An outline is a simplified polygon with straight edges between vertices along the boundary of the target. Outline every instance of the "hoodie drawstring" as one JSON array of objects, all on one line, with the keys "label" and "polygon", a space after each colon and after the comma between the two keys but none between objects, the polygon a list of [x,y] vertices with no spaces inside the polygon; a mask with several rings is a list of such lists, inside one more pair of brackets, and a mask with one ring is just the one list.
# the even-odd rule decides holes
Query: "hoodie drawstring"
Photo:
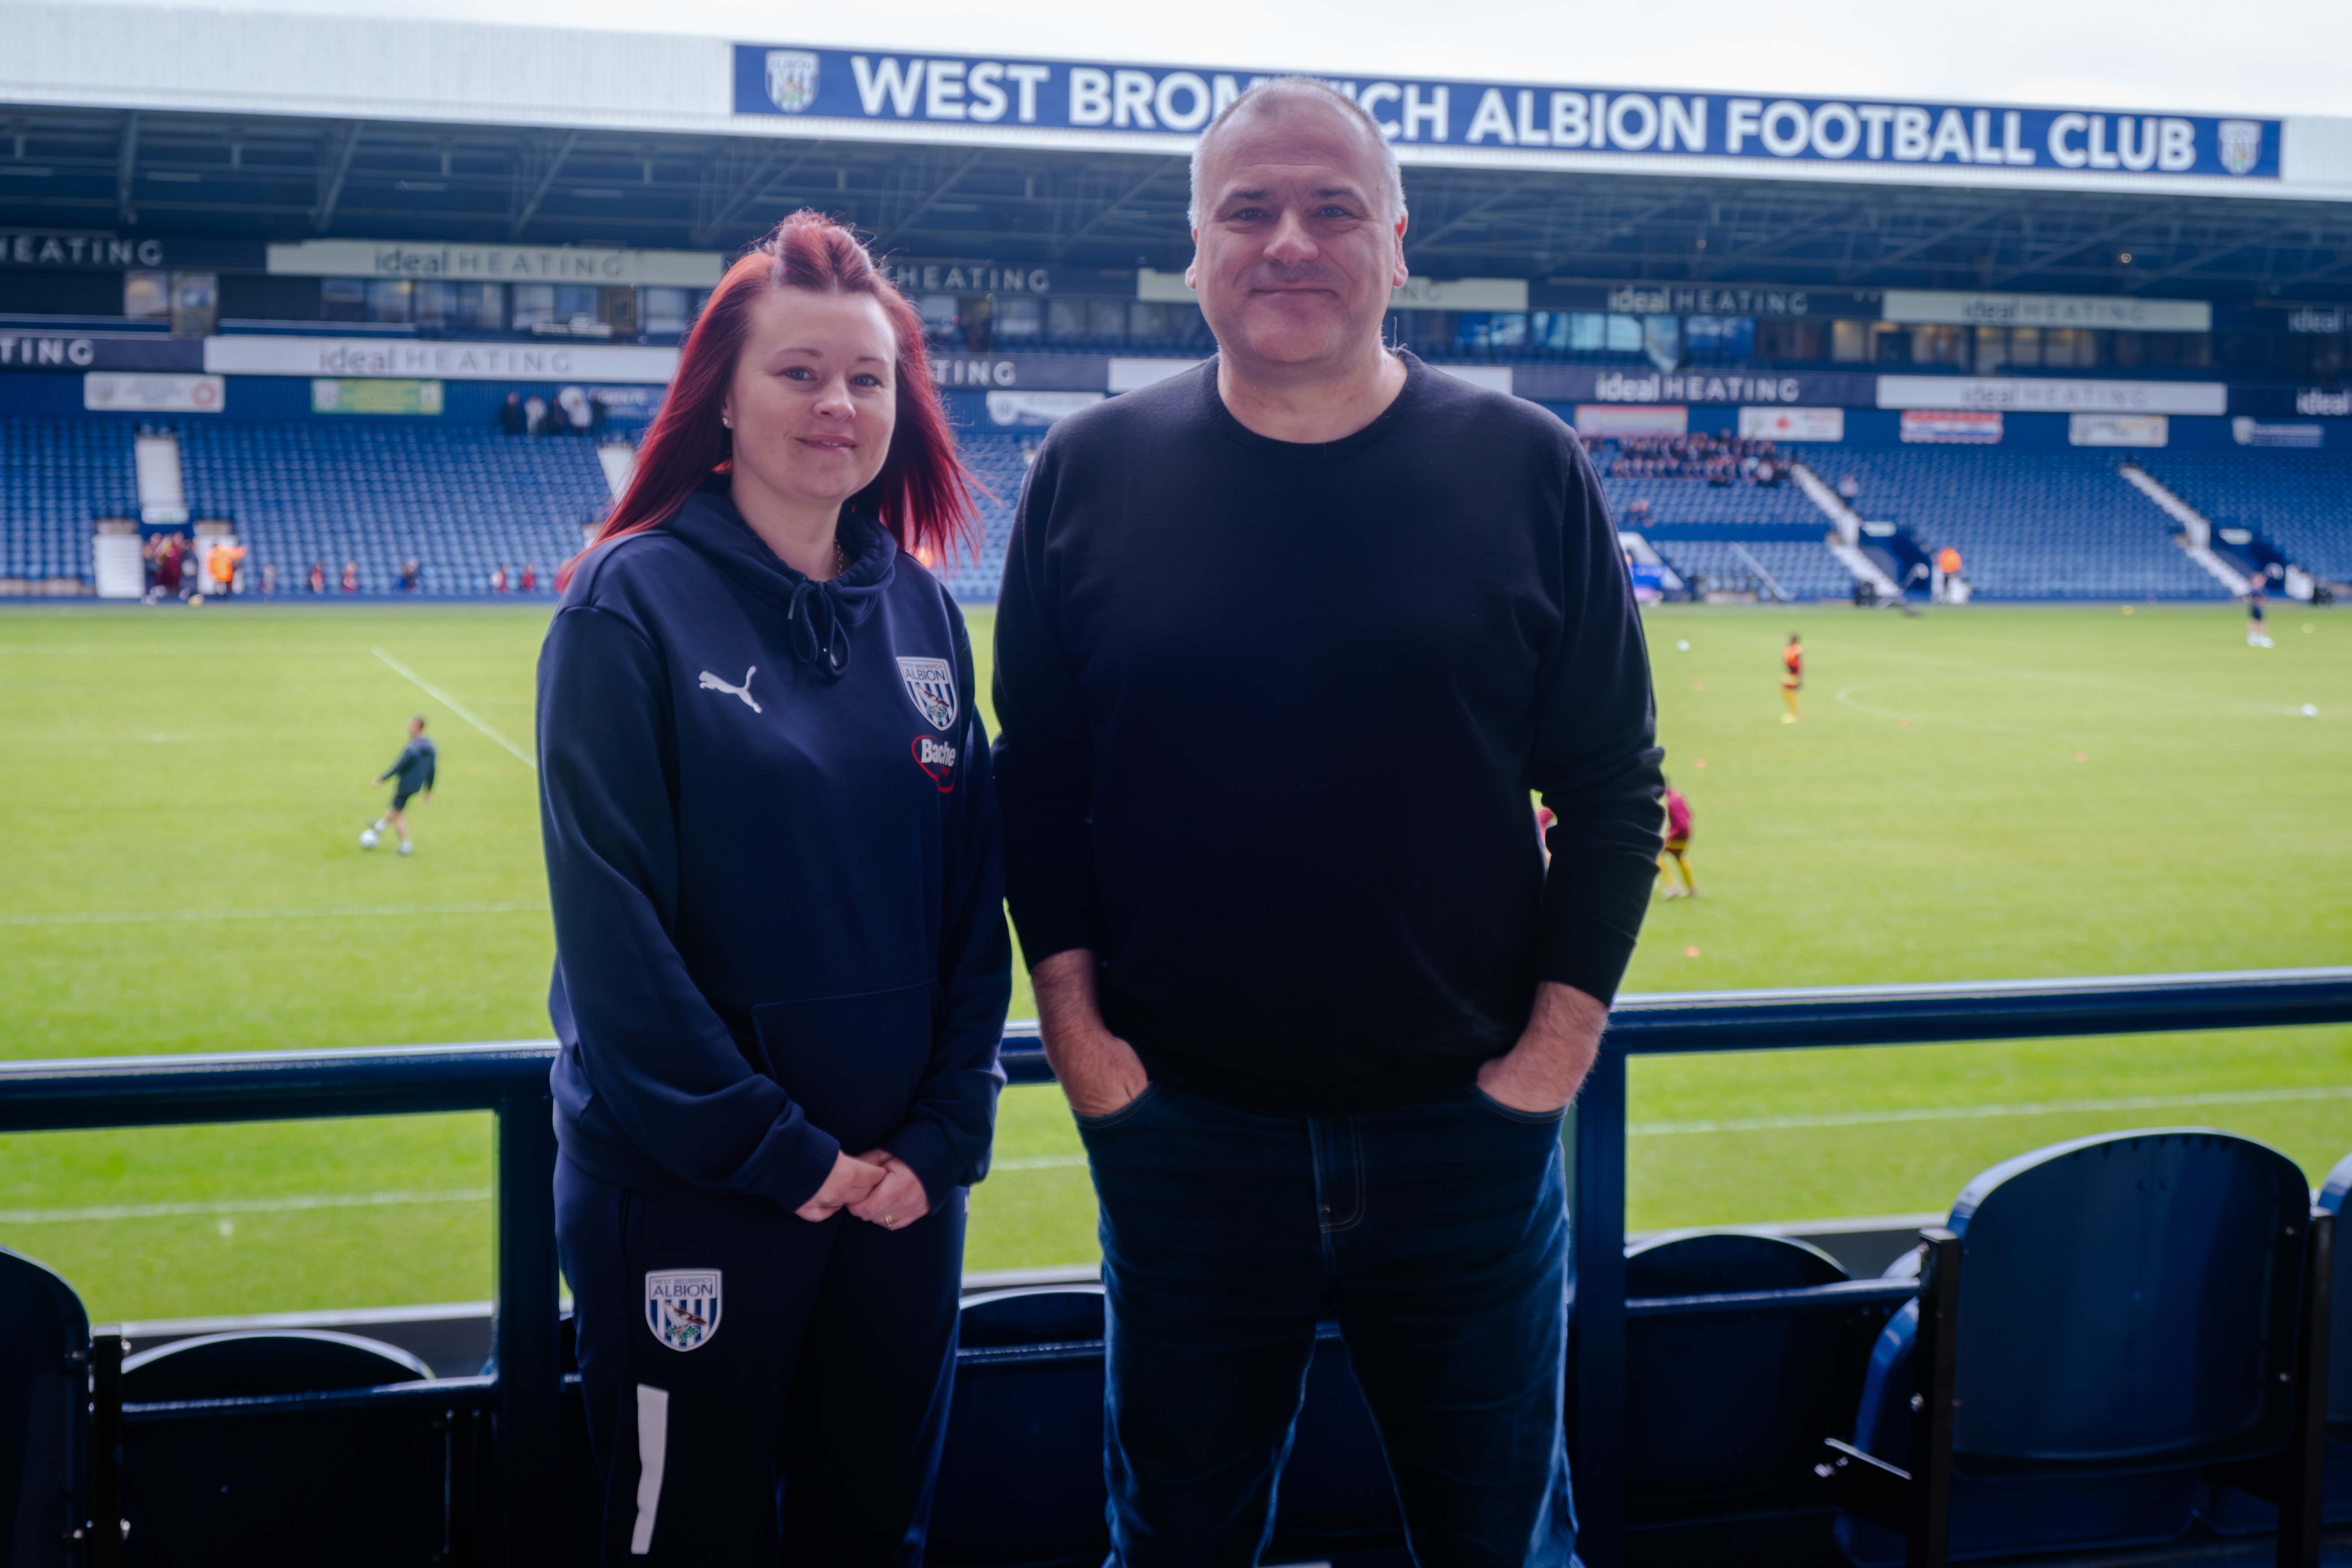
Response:
[{"label": "hoodie drawstring", "polygon": [[838,609],[824,584],[804,579],[794,586],[788,606],[786,621],[793,628],[789,640],[793,656],[836,679],[846,671],[851,658],[850,643]]}]

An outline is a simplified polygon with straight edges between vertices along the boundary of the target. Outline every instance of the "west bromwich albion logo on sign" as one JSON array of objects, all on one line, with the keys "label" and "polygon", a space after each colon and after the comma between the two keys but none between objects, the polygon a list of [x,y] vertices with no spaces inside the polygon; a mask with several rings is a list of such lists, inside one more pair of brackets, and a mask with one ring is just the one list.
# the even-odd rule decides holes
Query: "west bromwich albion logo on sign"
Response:
[{"label": "west bromwich albion logo on sign", "polygon": [[2260,159],[2263,128],[2259,121],[2241,120],[2222,120],[2217,127],[2221,162],[2230,174],[2242,176],[2253,170]]},{"label": "west bromwich albion logo on sign", "polygon": [[800,113],[815,100],[821,62],[818,56],[808,51],[772,49],[766,55],[766,90],[772,101],[783,113]]},{"label": "west bromwich albion logo on sign", "polygon": [[680,1352],[693,1351],[710,1341],[720,1323],[721,1272],[714,1269],[649,1272],[646,1275],[646,1315],[649,1328],[663,1343]]},{"label": "west bromwich albion logo on sign", "polygon": [[919,711],[936,730],[946,731],[954,723],[957,714],[957,689],[953,669],[946,659],[900,657],[897,661],[909,696]]}]

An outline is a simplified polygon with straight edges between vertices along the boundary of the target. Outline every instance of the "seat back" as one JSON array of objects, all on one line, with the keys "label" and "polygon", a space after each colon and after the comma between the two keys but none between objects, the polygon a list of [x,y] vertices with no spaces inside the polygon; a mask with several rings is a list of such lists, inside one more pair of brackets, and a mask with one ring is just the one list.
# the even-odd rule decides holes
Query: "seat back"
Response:
[{"label": "seat back", "polygon": [[1847,1273],[1828,1253],[1792,1238],[1714,1231],[1661,1237],[1627,1249],[1627,1508],[1634,1521],[1704,1516],[1762,1506],[1804,1487],[1822,1434],[1841,1428],[1857,1394],[1864,1350],[1885,1318],[1885,1305],[1859,1303],[1843,1310],[1793,1310],[1799,1301],[1759,1302],[1751,1311],[1686,1313],[1649,1310],[1643,1302],[1754,1292],[1800,1292],[1847,1280]]},{"label": "seat back", "polygon": [[2352,1154],[2348,1154],[2330,1171],[2322,1186],[2319,1205],[2338,1218],[2334,1245],[2334,1268],[2331,1281],[2330,1350],[2326,1413],[2331,1436],[2339,1443],[2352,1443],[2352,1239],[2342,1222],[2347,1208],[2352,1208]]},{"label": "seat back", "polygon": [[962,1304],[954,1394],[931,1514],[927,1556],[978,1568],[1101,1557],[1108,1549],[1104,1463],[1105,1308],[1100,1286],[1009,1289],[973,1296]]},{"label": "seat back", "polygon": [[79,1556],[68,1548],[68,1537],[87,1516],[88,1488],[89,1330],[86,1314],[75,1292],[54,1271],[13,1251],[0,1247],[0,1542],[5,1542],[10,1568],[63,1568]]},{"label": "seat back", "polygon": [[161,1403],[332,1392],[433,1378],[431,1369],[412,1352],[383,1342],[330,1331],[270,1331],[220,1333],[172,1342],[127,1358],[123,1367],[123,1397],[126,1404]]},{"label": "seat back", "polygon": [[2174,1129],[2096,1136],[2050,1146],[1993,1167],[1971,1182],[1955,1203],[1950,1226],[1962,1238],[1954,1454],[1969,1468],[2117,1467],[2207,1463],[2274,1451],[2288,1436],[2295,1320],[2308,1189],[2292,1160],[2254,1141],[2207,1129]]}]

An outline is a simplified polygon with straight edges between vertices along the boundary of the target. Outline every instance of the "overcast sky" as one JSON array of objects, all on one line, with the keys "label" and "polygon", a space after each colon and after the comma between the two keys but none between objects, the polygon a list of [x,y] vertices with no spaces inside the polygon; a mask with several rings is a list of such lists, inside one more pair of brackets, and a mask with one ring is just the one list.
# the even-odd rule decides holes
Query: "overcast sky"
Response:
[{"label": "overcast sky", "polygon": [[1075,0],[898,0],[873,6],[761,6],[719,0],[273,0],[223,8],[474,20],[715,35],[748,41],[1302,69],[1330,73],[1442,76],[1840,96],[2112,105],[2137,109],[2352,115],[2352,0],[1979,0],[1929,5],[1914,0],[1199,0],[1178,5]]}]

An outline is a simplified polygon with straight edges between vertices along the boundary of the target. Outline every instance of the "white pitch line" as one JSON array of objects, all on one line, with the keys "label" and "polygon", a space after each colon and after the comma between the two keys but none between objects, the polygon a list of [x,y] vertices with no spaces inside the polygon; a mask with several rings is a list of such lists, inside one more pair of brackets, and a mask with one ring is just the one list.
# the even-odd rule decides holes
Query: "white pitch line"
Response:
[{"label": "white pitch line", "polygon": [[131,1205],[108,1205],[64,1209],[0,1210],[0,1225],[28,1225],[335,1209],[486,1202],[495,1195],[491,1188],[436,1192],[395,1192],[346,1194],[322,1194],[206,1203],[188,1202]]},{"label": "white pitch line", "polygon": [[165,920],[208,922],[216,920],[345,920],[357,914],[509,914],[520,910],[547,910],[546,900],[523,902],[331,902],[305,910],[106,910],[91,914],[0,914],[0,926],[127,926]]},{"label": "white pitch line", "polygon": [[1084,1153],[992,1161],[991,1171],[1018,1171],[1084,1167],[1088,1163]]},{"label": "white pitch line", "polygon": [[2148,1096],[2011,1104],[1925,1108],[1705,1121],[1641,1122],[1629,1124],[1625,1132],[1632,1137],[1749,1131],[1914,1122],[2292,1102],[2352,1099],[2352,1085],[2269,1090],[2226,1091],[2166,1096]]},{"label": "white pitch line", "polygon": [[536,763],[532,757],[453,698],[405,666],[380,647],[373,647],[371,651],[385,664],[446,706],[536,773]]}]

